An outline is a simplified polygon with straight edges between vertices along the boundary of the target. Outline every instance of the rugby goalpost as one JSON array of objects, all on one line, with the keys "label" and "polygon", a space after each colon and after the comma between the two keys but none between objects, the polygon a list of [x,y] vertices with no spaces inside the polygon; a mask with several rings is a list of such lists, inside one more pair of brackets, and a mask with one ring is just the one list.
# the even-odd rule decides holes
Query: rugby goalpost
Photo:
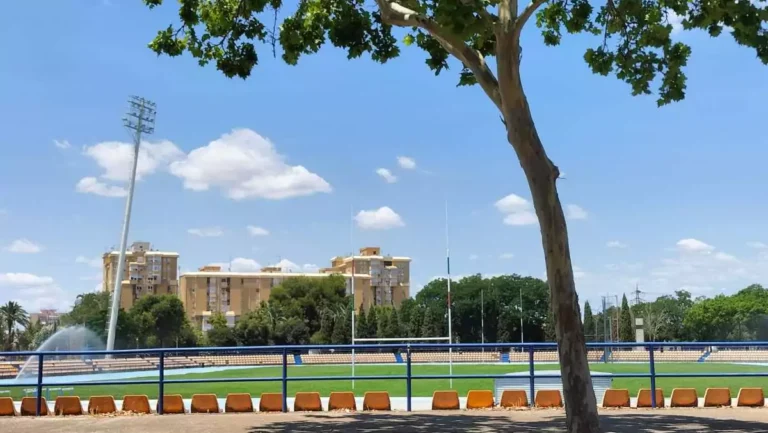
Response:
[{"label": "rugby goalpost", "polygon": [[[421,342],[438,341],[448,341],[450,345],[450,337],[434,337],[412,338],[355,338],[353,334],[352,341],[352,352],[351,350],[352,358],[352,387],[354,390],[355,384],[355,351],[354,347],[356,343],[390,343],[403,342],[407,343],[419,341]],[[453,388],[452,349],[453,348],[449,347],[449,376],[451,376],[449,379],[450,387]]]},{"label": "rugby goalpost", "polygon": [[[448,335],[443,337],[401,338],[356,338],[355,334],[356,330],[356,319],[357,309],[355,305],[355,259],[353,235],[354,229],[354,224],[350,224],[350,239],[352,247],[351,286],[352,305],[351,312],[351,341],[352,347],[351,351],[352,359],[352,388],[355,389],[355,351],[354,347],[356,342],[367,343],[405,342],[418,341],[424,342],[433,341],[447,341],[449,346],[449,386],[453,389],[452,324],[451,281],[448,218],[448,202],[446,198],[445,205],[445,231],[447,278],[447,309]],[[354,221],[354,215],[353,208],[350,208],[352,219]]]}]

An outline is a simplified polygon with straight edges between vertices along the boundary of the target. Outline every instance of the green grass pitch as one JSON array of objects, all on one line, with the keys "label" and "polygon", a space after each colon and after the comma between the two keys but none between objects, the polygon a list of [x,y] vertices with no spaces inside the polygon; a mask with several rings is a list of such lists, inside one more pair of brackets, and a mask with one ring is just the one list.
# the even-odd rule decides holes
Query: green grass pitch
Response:
[{"label": "green grass pitch", "polygon": [[[356,380],[354,390],[350,380],[313,380],[288,382],[288,396],[301,391],[315,391],[326,397],[333,391],[352,391],[361,396],[367,391],[388,391],[392,397],[404,397],[406,393],[406,380],[396,379],[380,380]],[[249,393],[256,397],[263,392],[281,392],[281,381],[265,382],[166,384],[165,394],[182,394],[186,399],[197,393],[212,393],[223,398],[229,393]],[[657,387],[664,389],[667,396],[673,388],[695,388],[702,397],[708,387],[729,387],[735,397],[740,387],[757,387],[768,388],[768,378],[657,378]],[[728,364],[700,363],[658,363],[657,373],[713,373],[768,372],[768,367]],[[74,392],[67,392],[85,399],[93,395],[112,395],[118,399],[127,394],[144,394],[156,399],[158,392],[158,385],[91,385],[86,383],[74,387]],[[270,366],[227,370],[214,372],[165,375],[168,380],[185,379],[261,377],[281,377],[283,368]],[[337,376],[351,376],[351,365],[304,365],[288,367],[288,377]],[[502,374],[527,371],[528,365],[469,364],[453,364],[454,374]],[[451,389],[448,379],[414,379],[412,383],[413,397],[430,397],[434,391]],[[355,376],[392,376],[405,374],[405,364],[386,365],[356,365]],[[592,371],[610,373],[642,373],[650,371],[648,364],[607,364],[597,363],[591,365]],[[493,379],[453,379],[453,389],[463,396],[471,389],[493,389]],[[614,378],[613,388],[628,389],[633,397],[640,388],[650,388],[650,380],[642,378]],[[413,365],[412,370],[413,375],[434,375],[449,374],[449,365]],[[17,399],[24,396],[23,388],[5,388],[0,384],[0,395],[9,395],[2,390],[9,390],[11,396]],[[537,370],[557,370],[557,365],[538,365]],[[153,377],[144,377],[136,379],[153,379]],[[52,383],[49,387],[60,387]]]}]

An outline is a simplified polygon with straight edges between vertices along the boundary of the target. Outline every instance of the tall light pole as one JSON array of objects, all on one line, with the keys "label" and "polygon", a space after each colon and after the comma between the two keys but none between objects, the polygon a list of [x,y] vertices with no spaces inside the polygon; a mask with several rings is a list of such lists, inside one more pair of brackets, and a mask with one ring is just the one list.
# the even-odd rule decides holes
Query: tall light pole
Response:
[{"label": "tall light pole", "polygon": [[[484,334],[484,285],[481,285],[481,343],[483,344],[485,343]],[[482,352],[484,353],[484,345],[482,348]]]},{"label": "tall light pole", "polygon": [[134,190],[138,159],[142,134],[153,134],[156,115],[156,103],[137,96],[130,96],[129,101],[129,109],[123,120],[124,126],[130,130],[134,141],[134,152],[130,177],[129,188],[124,217],[119,255],[112,294],[112,300],[106,350],[110,351],[114,350],[115,336],[121,297],[121,291],[125,262],[125,258]]},{"label": "tall light pole", "polygon": [[522,287],[521,287],[519,292],[520,306],[520,325],[521,339],[521,343],[524,343],[524,339],[523,318],[523,313],[522,292]]}]

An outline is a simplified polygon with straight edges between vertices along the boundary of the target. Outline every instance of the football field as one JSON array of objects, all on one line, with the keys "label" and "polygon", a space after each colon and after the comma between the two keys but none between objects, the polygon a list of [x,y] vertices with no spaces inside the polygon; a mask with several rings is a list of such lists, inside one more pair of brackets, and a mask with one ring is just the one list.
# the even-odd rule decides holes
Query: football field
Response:
[{"label": "football field", "polygon": [[[393,376],[383,380],[355,380],[354,387],[351,380],[311,380],[314,376],[349,376],[353,373],[350,365],[308,365],[288,367],[288,376],[292,378],[309,378],[309,380],[288,381],[288,396],[303,391],[315,391],[326,397],[333,391],[353,391],[360,396],[367,391],[388,391],[392,397],[406,397],[406,381],[395,376],[406,375],[406,366],[401,364],[385,364],[381,365],[356,365],[355,376]],[[235,368],[216,371],[166,375],[166,380],[207,379],[274,378],[274,381],[165,384],[165,394],[180,394],[187,399],[194,394],[214,394],[222,398],[231,393],[249,393],[255,397],[264,392],[281,392],[282,366],[267,366],[248,368]],[[701,397],[709,387],[729,387],[734,396],[741,387],[760,387],[768,389],[768,378],[757,378],[753,377],[669,378],[657,378],[657,387],[664,389],[667,396],[673,388],[695,388]],[[707,363],[657,363],[656,373],[725,373],[768,372],[768,366]],[[112,395],[117,399],[130,394],[142,394],[156,399],[158,392],[157,384],[137,385],[96,385],[84,382],[66,391],[66,395],[78,395],[84,400],[93,395]],[[504,374],[526,372],[529,366],[514,364],[453,364],[453,374]],[[411,394],[415,397],[430,397],[434,391],[451,389],[449,379],[425,379],[413,378]],[[648,364],[616,363],[596,363],[591,365],[592,372],[611,373],[646,373],[650,370]],[[493,379],[482,378],[478,379],[453,379],[453,388],[462,396],[472,389],[493,389]],[[639,388],[650,388],[650,380],[645,378],[613,378],[612,388],[628,389],[634,397]],[[412,375],[448,375],[449,365],[431,365],[417,364],[412,367]],[[11,396],[16,399],[25,396],[24,389],[34,388],[31,384],[23,387],[5,387],[0,384],[0,395]],[[93,380],[157,380],[157,374],[142,372],[130,379],[111,379],[107,377],[94,377]],[[559,370],[555,363],[536,366],[537,371]],[[62,385],[50,384],[45,387],[58,388]]]}]

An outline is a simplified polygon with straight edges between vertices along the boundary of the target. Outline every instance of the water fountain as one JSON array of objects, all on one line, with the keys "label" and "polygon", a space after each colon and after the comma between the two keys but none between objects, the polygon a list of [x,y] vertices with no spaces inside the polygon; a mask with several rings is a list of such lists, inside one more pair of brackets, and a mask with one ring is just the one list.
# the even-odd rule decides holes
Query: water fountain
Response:
[{"label": "water fountain", "polygon": [[[104,343],[98,335],[84,326],[77,325],[61,329],[52,335],[41,344],[36,351],[43,351],[47,352],[51,351],[62,352],[90,350],[104,350]],[[37,377],[38,371],[38,356],[31,355],[27,360],[16,376],[16,380],[23,380]],[[73,359],[81,359],[84,358],[80,356],[66,355],[62,354],[62,356],[67,356]],[[96,356],[88,355],[87,358],[91,359],[104,356]],[[51,358],[46,356],[45,361]]]}]

